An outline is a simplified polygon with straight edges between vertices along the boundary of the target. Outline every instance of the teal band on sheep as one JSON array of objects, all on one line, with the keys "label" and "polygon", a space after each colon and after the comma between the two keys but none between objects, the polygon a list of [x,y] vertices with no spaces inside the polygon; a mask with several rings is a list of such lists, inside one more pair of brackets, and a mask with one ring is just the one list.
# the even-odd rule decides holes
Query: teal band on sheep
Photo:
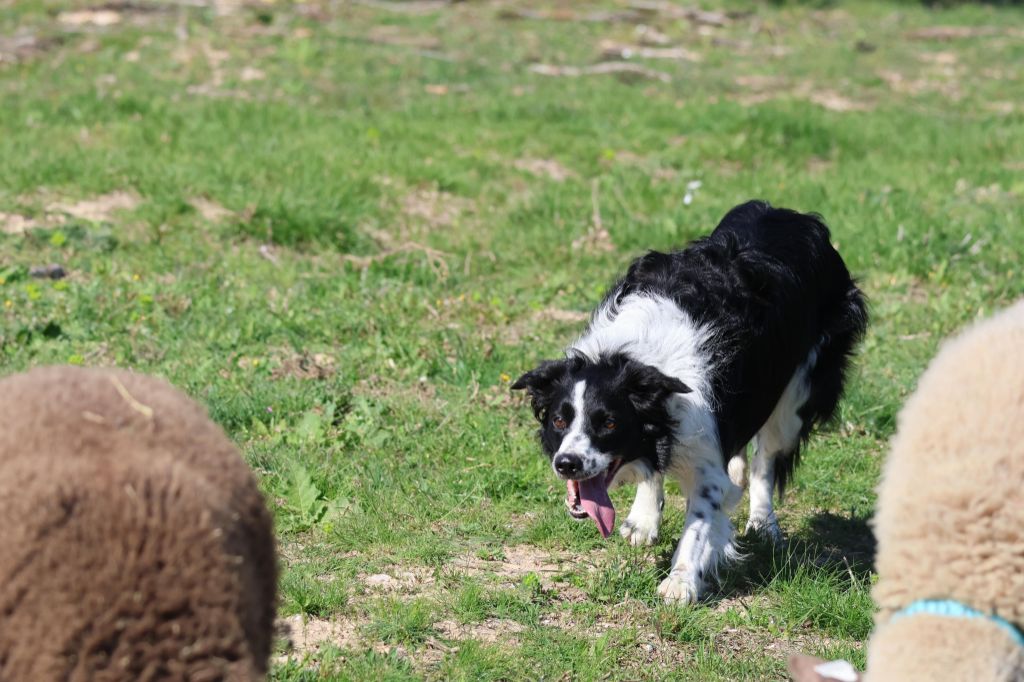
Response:
[{"label": "teal band on sheep", "polygon": [[901,618],[922,614],[956,618],[979,618],[988,620],[997,625],[1009,634],[1018,645],[1024,647],[1024,633],[1012,623],[996,615],[979,611],[954,600],[918,600],[893,615],[890,621],[895,621]]}]

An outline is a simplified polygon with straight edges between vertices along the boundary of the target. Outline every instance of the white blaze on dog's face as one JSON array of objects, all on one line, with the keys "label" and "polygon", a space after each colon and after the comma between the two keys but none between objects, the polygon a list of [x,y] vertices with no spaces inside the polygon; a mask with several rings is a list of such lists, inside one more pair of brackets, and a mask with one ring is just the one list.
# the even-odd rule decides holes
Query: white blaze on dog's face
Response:
[{"label": "white blaze on dog's face", "polygon": [[585,480],[606,472],[616,461],[615,452],[623,447],[622,437],[628,429],[619,429],[619,423],[629,416],[625,405],[611,406],[605,401],[587,403],[587,381],[581,380],[574,383],[568,400],[555,407],[550,417],[554,438],[561,440],[552,457],[552,468],[563,479]]},{"label": "white blaze on dog's face", "polygon": [[654,368],[635,362],[621,354],[593,362],[578,358],[545,363],[519,379],[512,388],[529,390],[535,414],[541,425],[539,433],[541,443],[556,474],[567,481],[567,505],[572,515],[578,518],[590,515],[606,538],[614,525],[614,509],[607,492],[608,485],[623,463],[643,458],[652,469],[657,461],[657,442],[670,434],[672,426],[665,403],[673,393],[686,393],[689,389],[681,382],[666,376]]}]

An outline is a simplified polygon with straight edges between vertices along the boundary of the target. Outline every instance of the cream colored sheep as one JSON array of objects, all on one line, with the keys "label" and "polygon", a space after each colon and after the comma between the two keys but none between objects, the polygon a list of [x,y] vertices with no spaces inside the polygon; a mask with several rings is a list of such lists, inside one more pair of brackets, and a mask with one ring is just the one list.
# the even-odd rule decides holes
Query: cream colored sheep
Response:
[{"label": "cream colored sheep", "polygon": [[[946,342],[902,411],[880,484],[876,520],[878,582],[872,594],[879,608],[874,632],[868,644],[866,682],[928,681],[1001,682],[1024,680],[1024,475],[1024,302],[1019,303]],[[814,670],[818,662],[802,659],[791,661],[791,671],[798,681],[843,679],[843,675],[824,677]]]},{"label": "cream colored sheep", "polygon": [[234,447],[199,406],[163,381],[123,371],[57,367],[30,371],[0,380],[0,680],[250,680],[263,678],[272,641],[276,570],[271,518],[251,474]]}]

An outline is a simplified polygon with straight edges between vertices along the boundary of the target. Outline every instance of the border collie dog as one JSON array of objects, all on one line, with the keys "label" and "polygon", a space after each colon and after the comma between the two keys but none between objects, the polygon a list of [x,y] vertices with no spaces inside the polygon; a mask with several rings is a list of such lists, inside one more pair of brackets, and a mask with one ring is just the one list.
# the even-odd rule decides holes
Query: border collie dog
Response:
[{"label": "border collie dog", "polygon": [[730,516],[747,482],[747,444],[756,443],[749,472],[750,512],[747,528],[779,540],[781,534],[773,509],[773,489],[781,496],[812,426],[832,417],[842,393],[847,363],[868,322],[865,300],[830,241],[830,233],[819,217],[752,201],[733,208],[711,234],[672,254],[651,252],[637,259],[596,309],[584,334],[567,350],[565,359],[547,361],[520,377],[512,387],[529,391],[541,442],[557,475],[568,482],[566,503],[572,517],[593,519],[604,537],[610,536],[616,516],[607,489],[628,479],[638,482],[634,503],[619,533],[633,544],[652,544],[658,537],[664,498],[663,477],[674,476],[687,498],[686,520],[670,571],[657,590],[668,602],[689,603],[701,598],[721,561],[736,557]]}]

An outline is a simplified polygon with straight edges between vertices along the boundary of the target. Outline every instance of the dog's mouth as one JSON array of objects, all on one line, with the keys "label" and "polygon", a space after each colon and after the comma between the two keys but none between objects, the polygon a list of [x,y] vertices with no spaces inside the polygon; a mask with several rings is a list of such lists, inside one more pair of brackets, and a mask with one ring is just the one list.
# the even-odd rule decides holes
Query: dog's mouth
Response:
[{"label": "dog's mouth", "polygon": [[615,510],[608,494],[608,487],[619,469],[624,462],[620,459],[615,459],[606,471],[588,479],[580,481],[574,480],[567,480],[567,491],[565,503],[571,517],[578,519],[584,519],[589,516],[595,522],[604,539],[609,537],[614,527],[615,515]]}]

